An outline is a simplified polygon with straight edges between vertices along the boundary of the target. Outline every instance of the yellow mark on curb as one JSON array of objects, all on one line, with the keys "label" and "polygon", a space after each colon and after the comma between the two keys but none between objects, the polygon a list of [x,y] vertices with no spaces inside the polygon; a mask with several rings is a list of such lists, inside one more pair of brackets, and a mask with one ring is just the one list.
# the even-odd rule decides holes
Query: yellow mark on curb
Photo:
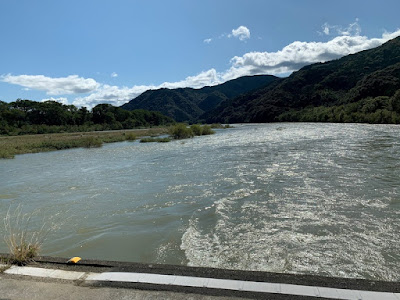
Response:
[{"label": "yellow mark on curb", "polygon": [[80,261],[82,259],[79,257],[74,257],[70,259],[69,258],[68,263],[74,263],[74,264]]}]

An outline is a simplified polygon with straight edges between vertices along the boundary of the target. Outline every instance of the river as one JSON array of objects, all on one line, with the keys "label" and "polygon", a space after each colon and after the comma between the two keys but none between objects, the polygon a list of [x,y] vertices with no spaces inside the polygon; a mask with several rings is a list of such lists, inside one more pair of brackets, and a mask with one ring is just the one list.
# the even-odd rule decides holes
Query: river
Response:
[{"label": "river", "polygon": [[[11,160],[0,160],[0,217],[3,218],[11,206],[11,215],[19,204],[25,213],[34,214],[28,228],[39,231],[43,223],[49,232],[42,246],[42,255],[153,263],[162,263],[223,268],[387,280],[400,280],[400,126],[386,125],[287,123],[236,125],[233,129],[218,130],[215,135],[165,143],[150,143],[128,142],[108,144],[96,149],[76,149],[44,153],[20,155]],[[0,239],[0,252],[8,252],[6,244]]]}]

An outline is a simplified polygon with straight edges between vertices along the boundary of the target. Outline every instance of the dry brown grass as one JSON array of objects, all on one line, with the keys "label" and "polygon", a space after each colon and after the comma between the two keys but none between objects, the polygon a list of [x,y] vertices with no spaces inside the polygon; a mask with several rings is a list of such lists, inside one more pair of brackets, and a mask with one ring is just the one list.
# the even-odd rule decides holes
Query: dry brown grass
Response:
[{"label": "dry brown grass", "polygon": [[0,158],[13,158],[16,154],[33,153],[51,151],[81,147],[85,147],[89,148],[94,147],[99,147],[104,143],[120,142],[127,140],[134,140],[134,138],[144,136],[155,136],[167,133],[167,128],[151,128],[149,129],[137,129],[131,130],[109,131],[86,132],[80,133],[68,133],[46,134],[15,136],[0,136]]},{"label": "dry brown grass", "polygon": [[[46,216],[41,217],[38,210],[28,213],[24,213],[20,204],[13,211],[10,206],[4,219],[4,226],[5,232],[4,239],[9,249],[9,256],[6,260],[10,263],[23,264],[33,261],[35,256],[39,254],[42,245],[48,234],[56,230],[61,224],[61,222],[55,222],[55,218],[61,214],[54,215],[48,218]],[[39,228],[34,224],[33,219],[39,217],[41,226]]]},{"label": "dry brown grass", "polygon": [[4,219],[5,234],[4,239],[9,249],[11,257],[10,258],[10,262],[19,264],[31,261],[39,253],[41,242],[39,231],[33,231],[30,227],[33,214],[23,214],[20,204],[13,212],[10,207]]}]

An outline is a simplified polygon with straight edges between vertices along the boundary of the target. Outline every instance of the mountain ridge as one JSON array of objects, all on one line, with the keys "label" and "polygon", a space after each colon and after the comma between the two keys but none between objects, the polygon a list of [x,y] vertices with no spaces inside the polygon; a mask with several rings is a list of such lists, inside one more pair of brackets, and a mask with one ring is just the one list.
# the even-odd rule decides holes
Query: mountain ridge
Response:
[{"label": "mountain ridge", "polygon": [[[300,120],[318,121],[317,116],[305,118],[299,112],[307,108],[310,114],[310,107],[341,107],[342,112],[348,116],[346,120],[337,119],[335,115],[339,110],[326,116],[327,121],[338,122],[346,121],[365,122],[374,122],[373,118],[363,118],[360,114],[365,113],[363,108],[367,101],[384,102],[376,106],[376,110],[370,114],[375,113],[379,110],[388,116],[377,122],[400,122],[400,111],[393,110],[393,104],[400,95],[400,76],[399,72],[400,54],[400,36],[376,48],[366,50],[327,62],[308,65],[293,73],[288,77],[266,87],[240,96],[222,103],[217,107],[204,115],[205,121],[226,123],[245,122],[302,121]],[[360,104],[354,112],[350,106],[352,102]],[[319,109],[316,113],[321,113],[324,109]],[[381,99],[374,99],[378,97],[388,97]]]},{"label": "mountain ridge", "polygon": [[234,79],[215,86],[207,86],[199,89],[189,88],[183,88],[171,89],[163,88],[155,90],[148,90],[120,107],[127,110],[142,109],[160,112],[167,116],[174,118],[178,122],[186,121],[187,122],[197,122],[204,113],[216,107],[222,102],[248,92],[270,84],[279,79],[278,77],[271,75],[256,75],[252,76],[245,76]]}]

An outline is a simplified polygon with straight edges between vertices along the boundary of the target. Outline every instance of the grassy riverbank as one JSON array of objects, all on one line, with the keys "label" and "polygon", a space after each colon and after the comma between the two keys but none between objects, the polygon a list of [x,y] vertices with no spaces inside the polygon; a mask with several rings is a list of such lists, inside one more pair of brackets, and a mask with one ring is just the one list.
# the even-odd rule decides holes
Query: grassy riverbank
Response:
[{"label": "grassy riverbank", "polygon": [[44,134],[31,135],[13,136],[0,136],[0,158],[12,158],[18,154],[33,153],[51,151],[74,148],[83,147],[90,148],[95,147],[99,147],[104,143],[119,142],[129,140],[134,140],[139,137],[146,136],[155,136],[168,133],[168,127],[161,127],[159,128],[140,129],[111,131],[103,131],[76,133],[66,133]]}]

